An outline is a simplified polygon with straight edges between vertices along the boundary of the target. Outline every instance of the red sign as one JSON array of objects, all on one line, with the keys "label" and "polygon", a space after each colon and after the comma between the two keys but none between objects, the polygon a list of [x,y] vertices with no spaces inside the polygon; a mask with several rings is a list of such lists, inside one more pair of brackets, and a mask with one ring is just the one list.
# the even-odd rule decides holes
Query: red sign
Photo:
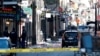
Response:
[{"label": "red sign", "polygon": [[14,8],[8,7],[3,7],[5,8],[0,8],[0,14],[3,14],[1,13],[6,14],[6,13],[9,14],[7,13],[12,14],[16,14],[16,10],[12,9]]},{"label": "red sign", "polygon": [[12,11],[14,9],[10,8],[2,8],[3,11]]}]

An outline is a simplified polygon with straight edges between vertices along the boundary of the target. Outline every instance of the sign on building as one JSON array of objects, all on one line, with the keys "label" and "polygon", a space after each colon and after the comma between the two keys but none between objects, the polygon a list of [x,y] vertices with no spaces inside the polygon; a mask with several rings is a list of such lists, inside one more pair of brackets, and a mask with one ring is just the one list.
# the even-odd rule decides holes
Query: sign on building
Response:
[{"label": "sign on building", "polygon": [[51,13],[46,13],[46,18],[51,18]]},{"label": "sign on building", "polygon": [[28,7],[22,7],[23,10],[25,14],[33,15],[32,14],[32,8]]},{"label": "sign on building", "polygon": [[16,10],[12,7],[7,7],[3,8],[0,8],[0,17],[7,18],[15,18],[16,16]]}]

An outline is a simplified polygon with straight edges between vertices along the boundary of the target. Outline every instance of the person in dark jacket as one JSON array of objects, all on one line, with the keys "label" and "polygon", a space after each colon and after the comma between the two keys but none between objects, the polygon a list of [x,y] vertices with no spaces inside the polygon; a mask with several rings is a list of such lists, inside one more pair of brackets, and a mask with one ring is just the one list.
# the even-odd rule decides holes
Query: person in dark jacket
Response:
[{"label": "person in dark jacket", "polygon": [[17,33],[14,27],[13,29],[10,33],[10,37],[11,41],[14,45],[14,47],[17,47]]},{"label": "person in dark jacket", "polygon": [[5,27],[5,29],[3,33],[3,36],[8,37],[9,37],[8,28],[9,27]]},{"label": "person in dark jacket", "polygon": [[22,39],[21,44],[22,44],[22,48],[25,48],[25,46],[26,34],[27,34],[24,26],[23,26],[22,30],[23,28],[21,38]]}]

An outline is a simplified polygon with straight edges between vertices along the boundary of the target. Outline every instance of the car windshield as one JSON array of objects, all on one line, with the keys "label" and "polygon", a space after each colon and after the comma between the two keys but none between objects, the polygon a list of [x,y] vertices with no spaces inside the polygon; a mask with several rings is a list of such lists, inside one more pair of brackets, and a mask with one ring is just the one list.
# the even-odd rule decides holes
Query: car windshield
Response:
[{"label": "car windshield", "polygon": [[73,26],[69,26],[68,25],[67,30],[77,30],[77,27]]}]

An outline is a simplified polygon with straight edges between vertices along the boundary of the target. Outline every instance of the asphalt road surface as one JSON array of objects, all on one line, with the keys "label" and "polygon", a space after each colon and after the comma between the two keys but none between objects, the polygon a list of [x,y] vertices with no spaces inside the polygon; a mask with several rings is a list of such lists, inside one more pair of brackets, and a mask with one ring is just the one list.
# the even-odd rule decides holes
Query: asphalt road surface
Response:
[{"label": "asphalt road surface", "polygon": [[[49,52],[37,53],[17,53],[17,55],[15,56],[74,56],[74,52],[70,51],[65,51],[67,52]],[[80,56],[82,55],[77,55]]]},{"label": "asphalt road surface", "polygon": [[[81,54],[76,52],[71,51],[67,51],[65,52],[47,52],[35,53],[17,53],[16,56],[83,56]],[[85,56],[100,56],[100,52],[95,53],[93,52],[91,53],[87,53],[89,54]],[[74,54],[77,53],[76,55]]]}]

